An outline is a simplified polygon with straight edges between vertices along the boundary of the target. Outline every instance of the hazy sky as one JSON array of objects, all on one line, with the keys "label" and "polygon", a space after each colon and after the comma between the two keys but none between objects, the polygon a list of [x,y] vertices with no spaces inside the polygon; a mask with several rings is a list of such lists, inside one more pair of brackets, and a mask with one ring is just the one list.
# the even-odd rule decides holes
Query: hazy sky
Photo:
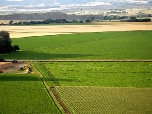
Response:
[{"label": "hazy sky", "polygon": [[114,2],[120,2],[124,3],[122,2],[133,3],[138,3],[145,4],[149,1],[152,1],[152,0],[0,0],[0,6],[13,5],[25,5],[23,6],[28,5],[43,5],[41,6],[49,5],[67,5],[71,4],[80,5],[103,5],[101,4],[105,5],[109,5]]}]

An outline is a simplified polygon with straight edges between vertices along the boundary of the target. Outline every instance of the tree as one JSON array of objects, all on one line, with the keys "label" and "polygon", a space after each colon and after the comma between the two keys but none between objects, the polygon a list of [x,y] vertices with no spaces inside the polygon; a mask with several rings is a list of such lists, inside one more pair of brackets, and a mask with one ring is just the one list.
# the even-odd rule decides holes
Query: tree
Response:
[{"label": "tree", "polygon": [[3,36],[0,36],[0,53],[4,53],[5,51],[5,42],[4,44],[5,40]]},{"label": "tree", "polygon": [[9,36],[9,33],[6,31],[0,31],[0,34],[1,38],[0,36],[1,40],[1,46],[0,44],[1,52],[0,53],[7,53],[12,51],[12,49],[11,42],[12,42]]},{"label": "tree", "polygon": [[20,50],[20,49],[18,45],[14,45],[13,47],[12,45],[13,51]]},{"label": "tree", "polygon": [[84,21],[87,23],[90,23],[91,21],[92,20],[88,19]]},{"label": "tree", "polygon": [[12,25],[13,23],[13,21],[11,19],[9,22],[9,25]]},{"label": "tree", "polygon": [[19,50],[19,47],[15,46],[16,47],[12,47],[11,42],[12,42],[10,38],[9,33],[6,31],[0,31],[0,54],[4,53],[8,53],[13,51],[13,48],[16,50],[14,51]]}]

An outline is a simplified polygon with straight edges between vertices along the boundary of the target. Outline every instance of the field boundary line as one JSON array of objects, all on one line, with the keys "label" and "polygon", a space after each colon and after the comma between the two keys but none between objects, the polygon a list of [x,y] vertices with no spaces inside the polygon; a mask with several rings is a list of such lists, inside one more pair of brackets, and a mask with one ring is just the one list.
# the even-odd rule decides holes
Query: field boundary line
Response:
[{"label": "field boundary line", "polygon": [[30,60],[30,64],[32,64],[37,73],[38,77],[39,75],[40,80],[45,88],[47,93],[49,96],[53,101],[61,113],[64,113],[64,109],[63,108],[59,103],[57,100],[57,99],[54,98],[54,95],[52,91],[50,91],[50,87],[46,80],[45,79],[43,75],[36,66],[34,62],[33,64]]},{"label": "field boundary line", "polygon": [[62,100],[59,95],[58,92],[57,92],[55,87],[50,87],[50,91],[51,91],[55,98],[58,102],[60,105],[60,107],[61,105],[66,114],[71,114],[70,110],[68,108]]},{"label": "field boundary line", "polygon": [[[60,83],[59,82],[51,72],[47,69],[45,65],[41,62],[42,67],[44,68],[47,73],[55,82],[55,86],[60,86]],[[45,77],[44,76],[44,78],[45,78]],[[47,80],[46,81],[47,83]]]},{"label": "field boundary line", "polygon": [[47,61],[39,60],[42,62],[48,62],[46,61],[51,62],[152,62],[152,60],[45,60]]},{"label": "field boundary line", "polygon": [[[117,60],[115,59],[111,60],[113,59],[106,59],[108,60],[104,59],[102,60],[31,60],[29,61],[36,62],[152,62],[152,60],[145,60],[131,59]],[[30,60],[17,60],[19,61],[23,61],[27,62]],[[12,61],[14,60],[12,60],[5,60],[9,62]]]}]

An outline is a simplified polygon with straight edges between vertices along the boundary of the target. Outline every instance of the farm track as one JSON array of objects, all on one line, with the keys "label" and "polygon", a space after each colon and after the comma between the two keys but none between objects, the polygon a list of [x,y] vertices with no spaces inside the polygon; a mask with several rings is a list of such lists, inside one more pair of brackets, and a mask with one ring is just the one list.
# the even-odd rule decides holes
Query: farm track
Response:
[{"label": "farm track", "polygon": [[[55,99],[62,108],[64,110],[65,114],[71,114],[71,113],[64,103],[63,102],[60,97],[56,91],[54,87],[50,87],[48,83],[47,82],[47,81],[43,75],[38,69],[35,64],[33,64],[37,71],[41,80],[47,91],[47,92],[51,98],[55,98]],[[50,71],[41,63],[41,65],[45,70],[48,74],[50,76],[54,79],[52,80],[55,80],[55,84],[56,86],[60,86],[60,84]],[[55,104],[57,103],[55,102],[54,102]],[[52,95],[53,93],[53,97]],[[57,106],[58,108],[58,105]]]},{"label": "farm track", "polygon": [[[34,63],[33,65],[37,72],[41,81],[46,89],[47,92],[50,97],[50,98],[54,99],[52,95],[53,94],[55,97],[55,99],[57,95],[58,97],[57,92],[55,95],[53,91],[52,92],[51,90],[49,85],[45,79],[43,75],[36,66]],[[63,103],[61,103],[62,105],[59,105],[63,108],[61,109],[58,107],[58,103],[57,105],[56,103],[53,99],[54,102],[61,112],[62,114],[62,109],[64,110],[68,110],[69,109],[64,109],[65,107]],[[62,100],[58,100],[61,98],[57,97],[59,98],[55,100],[59,101],[57,100],[61,101]],[[65,114],[69,114],[71,113],[67,113]],[[60,102],[58,102],[59,104],[60,104]],[[51,91],[52,93],[51,95]]]},{"label": "farm track", "polygon": [[53,94],[58,102],[62,107],[66,114],[71,114],[71,113],[64,103],[63,102],[57,92],[55,88],[53,87],[51,87],[50,90]]},{"label": "farm track", "polygon": [[55,86],[60,86],[60,83],[59,82],[51,72],[47,69],[43,63],[41,63],[41,65],[45,70],[47,73],[54,81]]}]

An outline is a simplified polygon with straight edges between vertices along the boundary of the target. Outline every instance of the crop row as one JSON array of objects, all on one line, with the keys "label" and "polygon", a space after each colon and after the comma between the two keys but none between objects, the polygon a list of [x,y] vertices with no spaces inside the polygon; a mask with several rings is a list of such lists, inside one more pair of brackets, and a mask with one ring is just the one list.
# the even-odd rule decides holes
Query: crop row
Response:
[{"label": "crop row", "polygon": [[63,87],[56,87],[56,89],[61,97],[62,97],[62,99],[73,113],[76,114],[101,114],[99,113],[107,114],[111,114],[130,113],[147,113],[147,114],[152,112],[152,105],[151,107],[152,102],[151,97],[152,93],[152,89],[150,88],[117,88],[89,87],[84,87],[86,86],[80,87],[76,86],[72,87],[65,87],[61,86]]}]

